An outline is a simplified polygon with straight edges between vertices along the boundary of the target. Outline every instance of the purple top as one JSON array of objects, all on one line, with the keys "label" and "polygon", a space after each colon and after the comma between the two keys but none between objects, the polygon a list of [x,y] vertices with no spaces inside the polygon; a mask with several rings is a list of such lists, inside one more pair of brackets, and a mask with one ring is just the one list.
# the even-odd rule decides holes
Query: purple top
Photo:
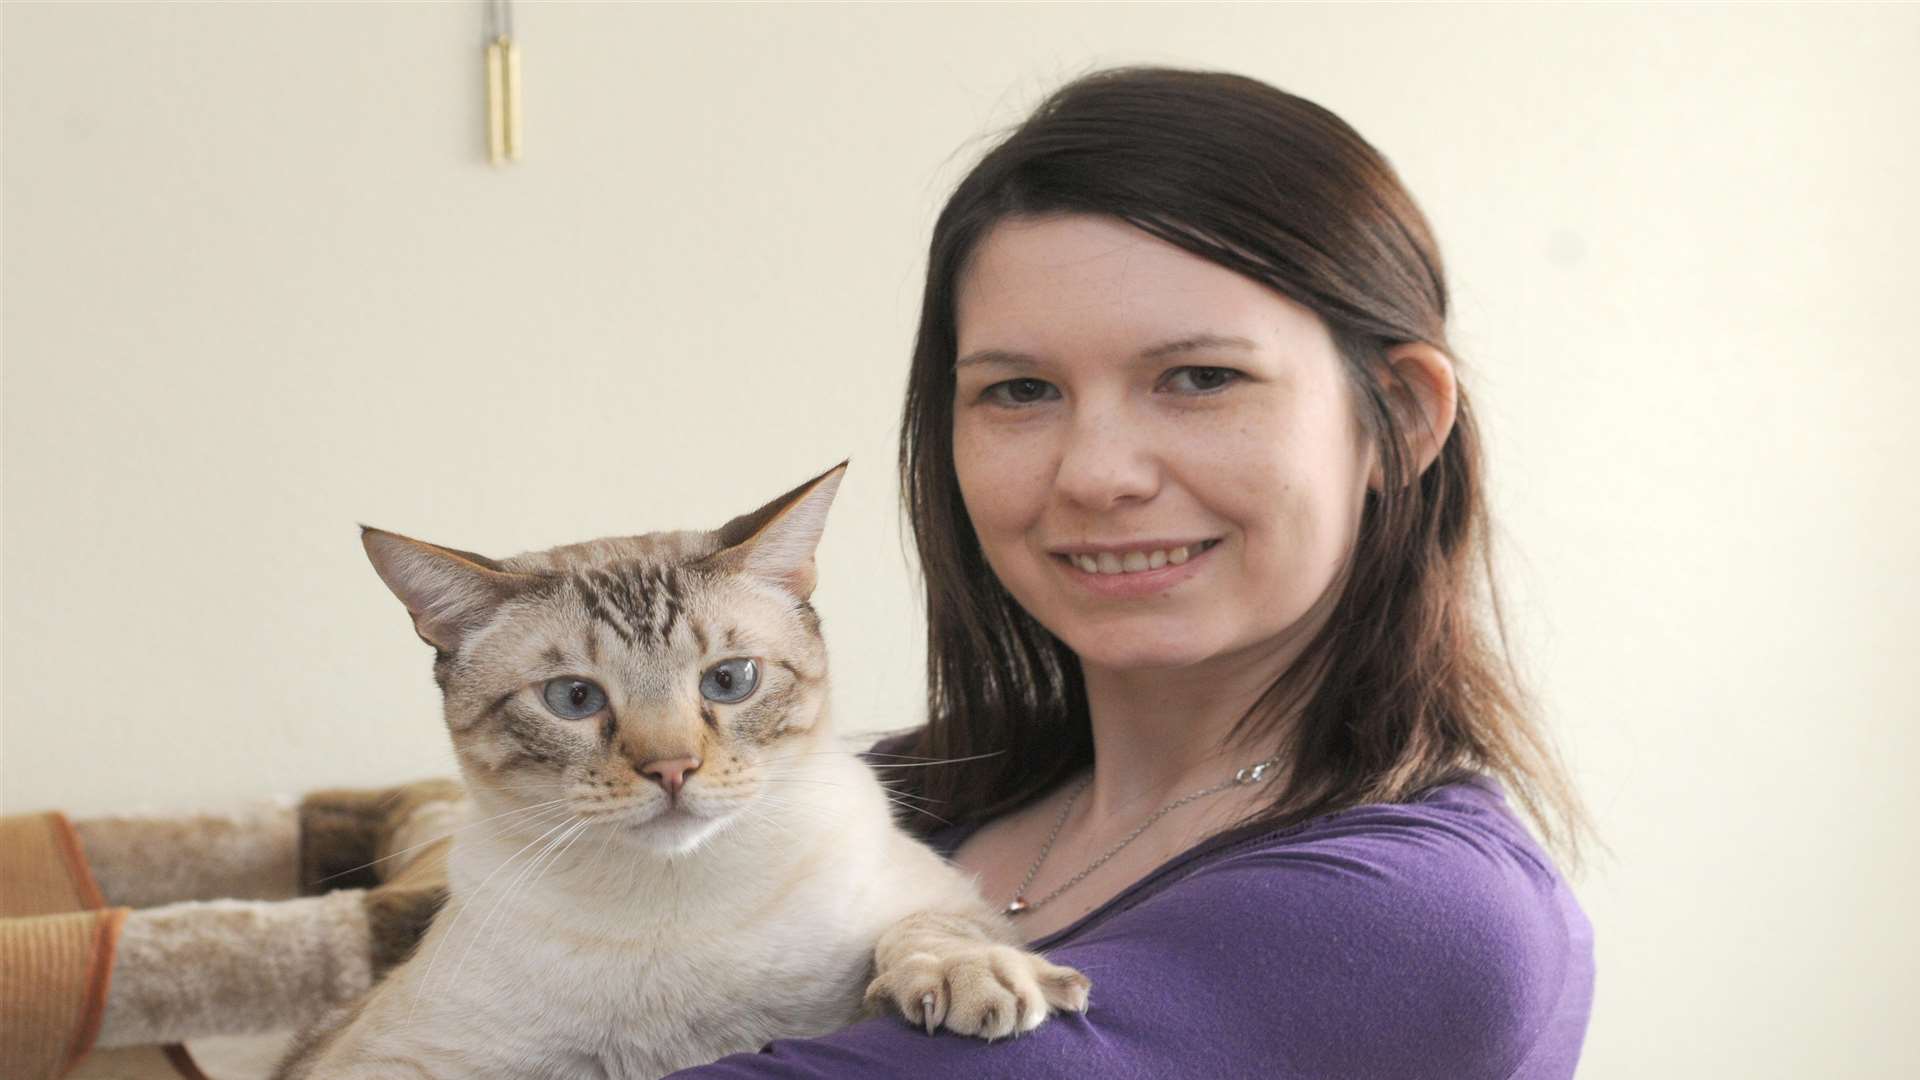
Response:
[{"label": "purple top", "polygon": [[[1089,1076],[1107,1080],[1243,1077],[1486,1080],[1538,1080],[1572,1077],[1589,1018],[1594,978],[1591,925],[1550,861],[1510,811],[1496,781],[1480,778],[1434,788],[1409,804],[1359,806],[1283,831],[1224,833],[1169,861],[1076,923],[1035,943],[1049,958],[1085,972],[1095,983],[1085,1016],[1056,1016],[1031,1033],[992,1044],[943,1032],[930,1036],[895,1017],[865,1021],[823,1038],[777,1040],[762,1050],[672,1074],[686,1080],[865,1080],[901,1076],[924,1080]],[[956,849],[965,832],[951,828],[933,839],[944,852]]]}]

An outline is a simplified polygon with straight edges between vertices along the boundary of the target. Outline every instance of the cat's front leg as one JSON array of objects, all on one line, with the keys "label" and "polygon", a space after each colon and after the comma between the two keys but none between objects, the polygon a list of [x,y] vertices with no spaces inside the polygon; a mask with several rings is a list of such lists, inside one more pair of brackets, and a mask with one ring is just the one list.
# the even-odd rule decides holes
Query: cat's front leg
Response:
[{"label": "cat's front leg", "polygon": [[869,1009],[890,1006],[931,1033],[943,1025],[954,1032],[991,1040],[1035,1029],[1055,1010],[1079,1012],[1086,1010],[1091,981],[1074,969],[1058,965],[1021,946],[1003,919],[950,913],[924,912],[907,916],[883,933],[875,949],[876,974],[864,995]]}]

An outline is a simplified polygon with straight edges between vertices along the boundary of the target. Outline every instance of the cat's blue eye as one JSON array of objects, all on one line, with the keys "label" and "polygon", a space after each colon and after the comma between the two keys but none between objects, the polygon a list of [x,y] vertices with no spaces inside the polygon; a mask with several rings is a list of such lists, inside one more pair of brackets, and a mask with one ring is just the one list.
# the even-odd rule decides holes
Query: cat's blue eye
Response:
[{"label": "cat's blue eye", "polygon": [[565,719],[581,719],[594,715],[607,706],[607,698],[603,690],[592,682],[577,678],[564,676],[547,681],[543,688],[542,694],[545,704],[555,715]]},{"label": "cat's blue eye", "polygon": [[747,658],[735,658],[722,661],[706,671],[702,677],[700,688],[702,696],[717,703],[731,704],[745,699],[757,688],[758,670],[754,660]]}]

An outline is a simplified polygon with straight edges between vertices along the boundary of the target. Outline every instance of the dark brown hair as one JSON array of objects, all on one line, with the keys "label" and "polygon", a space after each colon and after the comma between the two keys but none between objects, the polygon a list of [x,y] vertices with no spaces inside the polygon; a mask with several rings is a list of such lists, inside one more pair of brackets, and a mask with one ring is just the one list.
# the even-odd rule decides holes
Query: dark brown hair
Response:
[{"label": "dark brown hair", "polygon": [[[905,770],[903,779],[942,816],[957,822],[984,820],[1028,801],[1093,761],[1082,672],[1075,654],[1017,605],[989,569],[965,511],[955,473],[952,442],[956,293],[971,254],[996,222],[1018,215],[1093,214],[1113,217],[1272,288],[1322,318],[1341,357],[1357,412],[1380,449],[1385,484],[1368,496],[1352,557],[1324,600],[1335,604],[1318,635],[1237,725],[1237,740],[1283,737],[1289,768],[1273,802],[1250,823],[1278,827],[1360,804],[1404,801],[1429,787],[1474,771],[1498,776],[1548,841],[1573,861],[1586,823],[1578,800],[1517,679],[1508,653],[1488,544],[1478,429],[1463,389],[1454,426],[1437,459],[1413,482],[1401,411],[1377,384],[1383,353],[1398,343],[1423,342],[1455,357],[1445,337],[1448,296],[1440,256],[1426,219],[1383,156],[1327,109],[1258,81],[1230,74],[1163,69],[1114,69],[1083,76],[1053,93],[961,181],[936,221],[903,419],[899,467],[927,590],[929,719],[907,752],[951,764]],[[1483,625],[1490,619],[1499,632],[1496,650]]]}]

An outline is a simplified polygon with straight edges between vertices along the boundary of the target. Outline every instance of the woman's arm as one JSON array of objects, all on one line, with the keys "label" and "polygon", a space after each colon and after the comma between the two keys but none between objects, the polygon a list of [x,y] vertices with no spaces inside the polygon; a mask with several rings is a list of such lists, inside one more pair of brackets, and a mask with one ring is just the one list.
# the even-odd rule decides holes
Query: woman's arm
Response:
[{"label": "woman's arm", "polygon": [[1590,936],[1553,869],[1466,815],[1417,806],[1360,808],[1301,835],[1263,840],[1206,861],[1177,882],[1087,929],[1048,955],[1091,976],[1095,987],[1087,1014],[1055,1017],[1030,1034],[992,1044],[947,1034],[930,1036],[894,1018],[868,1021],[820,1039],[776,1041],[760,1054],[741,1054],[674,1075],[685,1080],[835,1080],[1090,1076],[1106,1080],[1233,1077],[1494,1080],[1571,1075],[1591,994]]}]

